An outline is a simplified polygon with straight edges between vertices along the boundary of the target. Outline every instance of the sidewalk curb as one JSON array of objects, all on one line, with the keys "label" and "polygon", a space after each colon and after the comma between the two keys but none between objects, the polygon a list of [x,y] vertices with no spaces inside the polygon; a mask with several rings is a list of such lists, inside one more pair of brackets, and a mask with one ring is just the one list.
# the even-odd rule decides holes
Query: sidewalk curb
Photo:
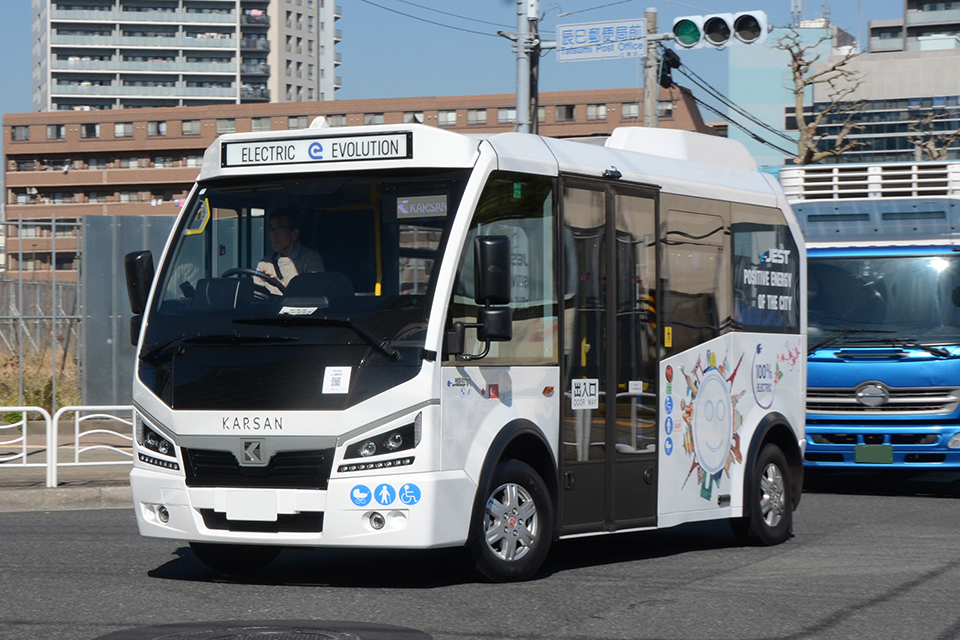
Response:
[{"label": "sidewalk curb", "polygon": [[0,513],[18,512],[132,508],[133,504],[130,486],[117,486],[13,489],[9,488],[0,488]]}]

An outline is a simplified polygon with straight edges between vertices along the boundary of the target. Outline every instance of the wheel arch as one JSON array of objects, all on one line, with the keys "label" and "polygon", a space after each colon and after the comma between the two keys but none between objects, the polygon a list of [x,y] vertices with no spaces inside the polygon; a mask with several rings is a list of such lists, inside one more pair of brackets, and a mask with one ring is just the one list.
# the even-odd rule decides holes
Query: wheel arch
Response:
[{"label": "wheel arch", "polygon": [[[795,510],[799,504],[802,493],[804,466],[801,451],[794,431],[791,427],[786,417],[776,411],[768,414],[761,420],[756,429],[748,450],[745,469],[749,470],[746,477],[751,477],[751,473],[757,458],[764,445],[772,443],[778,446],[786,457],[791,479],[791,495],[792,505]],[[753,490],[752,483],[745,481],[744,492],[744,510],[751,509],[754,502],[752,494]]]},{"label": "wheel arch", "polygon": [[[476,527],[477,519],[483,517],[485,502],[491,490],[490,486],[494,471],[500,462],[511,459],[526,463],[536,471],[547,485],[555,514],[559,498],[557,465],[548,443],[541,430],[529,420],[517,419],[506,424],[498,433],[491,443],[482,465],[473,507],[467,544],[471,543]],[[556,524],[551,535],[556,538]]]}]

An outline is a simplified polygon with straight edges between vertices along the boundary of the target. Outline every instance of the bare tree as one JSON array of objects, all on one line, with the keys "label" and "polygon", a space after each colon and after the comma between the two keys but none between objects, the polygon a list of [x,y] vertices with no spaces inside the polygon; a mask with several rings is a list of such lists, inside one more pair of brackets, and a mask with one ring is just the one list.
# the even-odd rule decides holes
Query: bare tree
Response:
[{"label": "bare tree", "polygon": [[[863,126],[853,121],[854,114],[863,108],[863,101],[848,99],[862,83],[862,77],[846,65],[858,54],[850,51],[834,62],[818,65],[821,56],[815,50],[824,42],[832,39],[832,35],[825,35],[812,44],[804,44],[800,32],[792,30],[781,38],[775,48],[785,51],[789,55],[793,86],[795,112],[799,136],[797,154],[793,161],[799,165],[815,163],[827,157],[837,157],[866,143],[849,137],[851,133],[862,130]],[[804,110],[805,97],[818,85],[825,86],[828,102],[812,110],[808,117]],[[846,115],[838,134],[817,131],[826,121],[834,121]]]},{"label": "bare tree", "polygon": [[908,141],[915,147],[915,160],[947,160],[949,147],[960,138],[960,129],[936,131],[936,124],[953,116],[943,111],[931,113],[925,116],[915,118],[909,125]]}]

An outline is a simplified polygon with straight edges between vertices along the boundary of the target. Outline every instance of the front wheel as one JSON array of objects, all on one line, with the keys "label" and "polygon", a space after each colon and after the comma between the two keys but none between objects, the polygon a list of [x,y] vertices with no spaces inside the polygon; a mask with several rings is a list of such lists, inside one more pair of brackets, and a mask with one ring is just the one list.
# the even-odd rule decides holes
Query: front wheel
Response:
[{"label": "front wheel", "polygon": [[756,546],[771,546],[785,542],[792,529],[792,518],[793,512],[791,478],[786,459],[780,448],[773,444],[767,444],[762,448],[745,486],[745,515],[731,522],[736,537],[741,543]]},{"label": "front wheel", "polygon": [[548,553],[552,540],[554,524],[553,508],[549,492],[544,481],[532,467],[520,461],[510,460],[499,464],[492,477],[482,514],[475,516],[473,525],[474,529],[470,549],[475,569],[486,578],[495,582],[519,581],[528,579],[541,567]]},{"label": "front wheel", "polygon": [[281,551],[280,547],[256,545],[225,544],[190,542],[190,546],[194,553],[201,562],[211,568],[224,573],[245,573],[262,569],[275,559]]}]

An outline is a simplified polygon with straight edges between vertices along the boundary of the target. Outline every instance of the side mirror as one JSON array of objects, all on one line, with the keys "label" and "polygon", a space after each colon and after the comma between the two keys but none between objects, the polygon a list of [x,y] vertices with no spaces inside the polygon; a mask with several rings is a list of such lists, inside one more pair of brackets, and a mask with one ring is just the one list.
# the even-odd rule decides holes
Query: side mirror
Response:
[{"label": "side mirror", "polygon": [[135,314],[130,319],[130,341],[133,346],[137,346],[139,339],[143,317],[141,314]]},{"label": "side mirror", "polygon": [[510,303],[511,293],[511,278],[509,238],[505,236],[480,236],[475,239],[475,300],[478,306],[505,305]]},{"label": "side mirror", "polygon": [[478,311],[478,321],[477,336],[480,341],[489,342],[499,342],[512,340],[512,309],[509,307],[500,307],[498,308],[480,308]]},{"label": "side mirror", "polygon": [[124,267],[128,297],[131,310],[134,315],[142,314],[145,309],[149,292],[154,276],[154,267],[152,253],[148,250],[128,253],[124,258]]},{"label": "side mirror", "polygon": [[[474,323],[454,322],[445,334],[444,355],[454,356],[460,360],[475,360],[484,358],[489,352],[492,342],[512,341],[512,309],[507,306],[494,307],[493,305],[509,305],[511,298],[511,256],[508,236],[482,236],[476,238],[474,245],[474,269],[475,301],[478,306],[478,322]],[[464,331],[467,327],[477,329],[477,339],[485,344],[483,351],[478,354],[464,354]]]}]

